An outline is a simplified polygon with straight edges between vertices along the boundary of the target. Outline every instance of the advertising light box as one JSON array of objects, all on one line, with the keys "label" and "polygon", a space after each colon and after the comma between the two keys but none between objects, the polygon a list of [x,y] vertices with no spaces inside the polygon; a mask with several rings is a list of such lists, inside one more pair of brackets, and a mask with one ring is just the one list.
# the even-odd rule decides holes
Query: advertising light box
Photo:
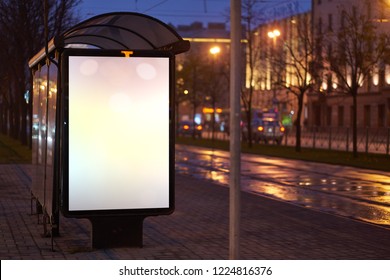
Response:
[{"label": "advertising light box", "polygon": [[173,107],[173,84],[174,58],[168,52],[152,51],[115,51],[68,49],[62,54],[64,102],[64,162],[63,211],[66,216],[106,215],[111,214],[134,214],[151,215],[172,213],[174,205],[173,174],[174,162]]}]

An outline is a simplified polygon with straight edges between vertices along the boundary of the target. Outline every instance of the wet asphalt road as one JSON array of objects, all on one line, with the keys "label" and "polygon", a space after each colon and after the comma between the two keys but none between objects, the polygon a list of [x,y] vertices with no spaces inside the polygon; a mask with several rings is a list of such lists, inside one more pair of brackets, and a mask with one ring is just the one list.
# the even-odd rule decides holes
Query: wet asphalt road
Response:
[{"label": "wet asphalt road", "polygon": [[[310,208],[372,223],[388,227],[390,223],[390,172],[385,172],[341,166],[300,161],[246,154],[241,154],[241,190],[265,196]],[[193,176],[198,178],[210,180],[228,186],[229,182],[229,153],[224,151],[180,145],[176,145],[176,172]]]}]

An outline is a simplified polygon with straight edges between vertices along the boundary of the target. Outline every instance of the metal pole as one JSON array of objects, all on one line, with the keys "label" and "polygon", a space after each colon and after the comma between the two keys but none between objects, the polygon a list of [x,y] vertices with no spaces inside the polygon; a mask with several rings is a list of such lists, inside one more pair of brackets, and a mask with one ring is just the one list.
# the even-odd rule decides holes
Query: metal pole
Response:
[{"label": "metal pole", "polygon": [[387,138],[386,151],[386,155],[389,155],[389,151],[390,137],[390,128],[389,126],[387,133]]},{"label": "metal pole", "polygon": [[241,11],[241,0],[230,0],[231,30],[231,42],[230,75],[230,107],[231,111],[230,116],[230,125],[231,129],[230,142],[230,158],[229,197],[229,259],[239,259],[240,218],[240,176],[241,170],[240,163],[240,144],[240,102],[241,80]]}]

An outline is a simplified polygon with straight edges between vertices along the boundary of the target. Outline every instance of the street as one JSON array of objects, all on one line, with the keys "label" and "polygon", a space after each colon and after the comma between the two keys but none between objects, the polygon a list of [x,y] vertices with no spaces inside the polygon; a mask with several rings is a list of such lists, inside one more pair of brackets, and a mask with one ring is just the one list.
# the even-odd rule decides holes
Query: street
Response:
[{"label": "street", "polygon": [[[372,223],[384,226],[390,226],[390,173],[349,167],[290,160],[246,154],[242,154],[241,161],[241,187],[243,191],[284,201],[321,211]],[[228,187],[229,181],[229,153],[224,151],[193,147],[189,146],[176,145],[176,172],[189,175],[203,179],[208,179]]]},{"label": "street", "polygon": [[[301,147],[345,151],[352,151],[353,147],[352,136],[348,128],[341,131],[332,131],[330,130],[325,132],[307,131],[302,131],[301,140]],[[357,150],[360,152],[382,154],[389,154],[390,146],[390,130],[377,130],[373,129],[370,132],[368,129],[358,135],[357,144]],[[295,146],[296,140],[295,131],[285,134],[281,144],[287,146]],[[214,132],[214,138],[220,140],[229,140],[229,135],[224,132]],[[212,131],[203,131],[202,138],[212,139]],[[270,144],[275,144],[272,141]]]}]

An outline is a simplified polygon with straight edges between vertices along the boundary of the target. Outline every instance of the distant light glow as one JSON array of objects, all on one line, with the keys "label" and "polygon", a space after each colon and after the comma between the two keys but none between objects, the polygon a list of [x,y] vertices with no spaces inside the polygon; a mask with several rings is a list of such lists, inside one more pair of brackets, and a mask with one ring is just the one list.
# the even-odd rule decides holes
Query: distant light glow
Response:
[{"label": "distant light glow", "polygon": [[219,54],[221,51],[220,47],[219,46],[215,46],[211,48],[210,49],[210,53],[213,55]]},{"label": "distant light glow", "polygon": [[136,68],[136,70],[138,74],[142,79],[147,80],[151,80],[155,78],[156,76],[156,70],[151,64],[145,63],[140,63]]},{"label": "distant light glow", "polygon": [[269,31],[268,33],[268,37],[273,39],[274,38],[278,37],[282,34],[281,33],[278,29],[274,29],[273,31]]},{"label": "distant light glow", "polygon": [[80,70],[81,74],[85,75],[86,76],[90,76],[96,73],[98,69],[98,63],[93,59],[86,59],[80,66]]}]

